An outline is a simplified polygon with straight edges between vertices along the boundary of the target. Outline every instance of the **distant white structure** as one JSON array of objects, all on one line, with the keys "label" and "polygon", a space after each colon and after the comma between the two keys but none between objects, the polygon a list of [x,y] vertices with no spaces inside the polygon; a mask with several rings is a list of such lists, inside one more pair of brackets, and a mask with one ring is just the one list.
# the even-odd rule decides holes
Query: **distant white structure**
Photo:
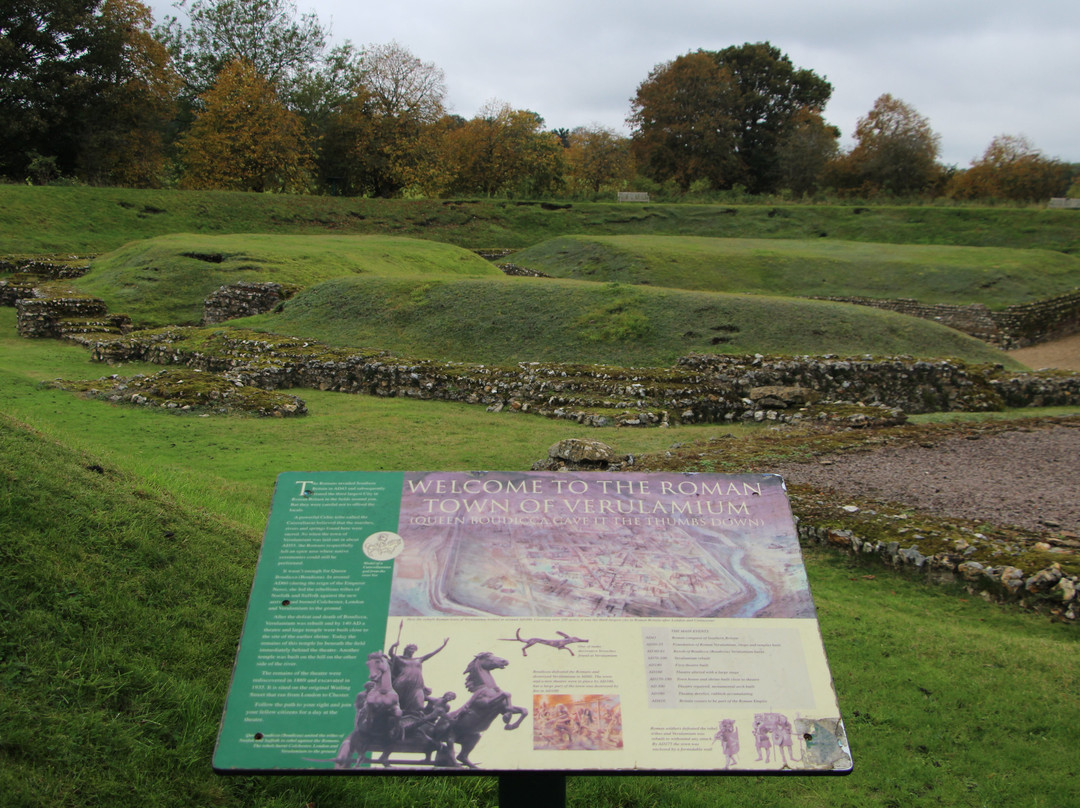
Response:
[{"label": "distant white structure", "polygon": [[1080,198],[1076,199],[1070,198],[1052,198],[1048,204],[1048,208],[1053,209],[1080,209]]},{"label": "distant white structure", "polygon": [[618,202],[650,202],[649,194],[645,192],[618,192]]}]

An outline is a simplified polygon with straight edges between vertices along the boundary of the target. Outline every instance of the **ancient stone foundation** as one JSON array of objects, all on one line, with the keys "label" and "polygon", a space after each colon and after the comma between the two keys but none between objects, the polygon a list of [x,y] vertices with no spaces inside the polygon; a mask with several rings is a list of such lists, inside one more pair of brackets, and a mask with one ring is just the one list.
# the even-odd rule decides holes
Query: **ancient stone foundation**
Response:
[{"label": "ancient stone foundation", "polygon": [[203,321],[206,324],[217,324],[228,320],[270,312],[293,294],[295,290],[277,283],[244,281],[234,284],[221,286],[204,300]]},{"label": "ancient stone foundation", "polygon": [[923,304],[911,299],[884,300],[861,297],[829,297],[820,299],[874,307],[935,321],[1007,350],[1011,350],[1048,341],[1080,331],[1080,290],[1030,303],[1011,306],[1001,310],[991,310],[982,304],[962,305],[938,304]]},{"label": "ancient stone foundation", "polygon": [[234,330],[174,328],[136,333],[126,338],[85,340],[97,361],[146,361],[227,373],[241,383],[265,389],[309,388],[383,396],[399,396],[480,404],[495,412],[505,408],[596,426],[641,426],[750,420],[795,421],[808,417],[829,418],[829,413],[811,408],[844,404],[843,417],[853,426],[868,425],[911,413],[955,410],[984,411],[1035,403],[1080,404],[1080,374],[1011,374],[998,367],[975,368],[945,361],[920,361],[909,359],[776,358],[697,355],[683,358],[675,368],[623,368],[607,366],[530,363],[508,366],[399,360],[383,352],[358,353],[332,349],[312,341]]},{"label": "ancient stone foundation", "polygon": [[800,541],[823,545],[863,557],[876,559],[890,566],[914,572],[940,583],[956,583],[964,586],[970,593],[979,595],[989,600],[1016,602],[1023,606],[1049,612],[1060,619],[1071,622],[1080,619],[1080,600],[1077,596],[1080,579],[1075,575],[1065,575],[1058,564],[1035,571],[1026,571],[1010,564],[992,565],[968,560],[962,550],[924,555],[916,543],[904,545],[897,541],[876,541],[864,538],[849,530],[813,525],[800,520],[798,526]]},{"label": "ancient stone foundation", "polygon": [[74,297],[70,298],[22,298],[15,301],[17,313],[17,331],[22,337],[41,338],[60,338],[82,333],[123,333],[131,329],[130,319],[125,315],[109,315],[105,303],[95,298]]}]

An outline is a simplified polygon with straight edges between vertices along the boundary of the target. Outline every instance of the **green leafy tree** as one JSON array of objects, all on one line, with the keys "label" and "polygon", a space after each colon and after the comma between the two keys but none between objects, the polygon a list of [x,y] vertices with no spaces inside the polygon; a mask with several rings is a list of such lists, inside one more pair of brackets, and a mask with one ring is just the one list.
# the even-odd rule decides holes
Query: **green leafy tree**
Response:
[{"label": "green leafy tree", "polygon": [[389,197],[401,194],[408,188],[417,193],[429,193],[442,171],[428,164],[437,156],[445,86],[444,72],[433,64],[422,61],[397,43],[368,46],[356,61],[354,85],[329,117],[321,144],[320,167],[325,183],[343,192]]},{"label": "green leafy tree", "polygon": [[980,159],[973,161],[969,169],[954,176],[948,187],[948,195],[960,199],[996,199],[1018,201],[1044,201],[1052,197],[1065,195],[1069,187],[1072,171],[1066,163],[1046,157],[1023,136],[999,135],[993,139]]},{"label": "green leafy tree", "polygon": [[658,182],[675,181],[685,192],[693,182],[704,179],[717,188],[729,187],[739,179],[740,171],[735,151],[738,123],[731,114],[734,93],[729,72],[720,67],[708,52],[698,51],[657,66],[638,88],[629,120],[633,128],[632,151],[641,173]]},{"label": "green leafy tree", "polygon": [[795,67],[787,56],[767,42],[736,45],[716,52],[699,50],[656,67],[638,89],[631,106],[634,152],[643,173],[659,182],[674,180],[685,190],[694,182],[703,180],[717,188],[728,188],[740,183],[753,193],[776,190],[780,176],[778,149],[781,141],[804,109],[822,110],[831,95],[832,86],[812,71]]},{"label": "green leafy tree", "polygon": [[889,94],[878,97],[869,113],[858,121],[855,132],[856,144],[852,151],[833,162],[826,171],[829,183],[840,192],[868,194],[884,193],[901,196],[932,192],[941,177],[942,169],[937,160],[940,149],[940,136],[933,131],[928,120],[909,105]]},{"label": "green leafy tree", "polygon": [[225,66],[214,84],[202,98],[203,106],[180,143],[184,172],[181,184],[183,188],[255,191],[300,192],[309,189],[313,164],[313,154],[300,117],[285,107],[272,86],[250,62],[237,60]]},{"label": "green leafy tree", "polygon": [[794,115],[791,125],[777,143],[776,153],[777,163],[777,176],[776,183],[779,189],[791,191],[798,195],[812,194],[820,188],[826,166],[838,156],[840,130],[826,122],[817,110],[805,108]]},{"label": "green leafy tree", "polygon": [[94,182],[151,185],[160,178],[162,162],[162,133],[172,117],[172,105],[177,86],[165,49],[152,33],[151,11],[138,0],[10,0],[0,5],[0,174],[44,180],[61,175],[77,175]]},{"label": "green leafy tree", "polygon": [[165,133],[175,114],[180,83],[164,45],[153,36],[153,20],[150,10],[138,0],[105,0],[96,23],[102,28],[99,40],[104,46],[94,51],[95,73],[102,88],[84,115],[79,161],[81,174],[96,183],[111,183],[129,186],[155,186],[161,183],[165,159]]},{"label": "green leafy tree", "polygon": [[187,11],[188,25],[183,25],[176,16],[169,17],[159,29],[159,36],[167,45],[186,84],[189,98],[205,93],[225,66],[238,60],[246,61],[279,92],[319,62],[326,46],[327,32],[313,12],[298,16],[293,0],[180,0],[176,6]]},{"label": "green leafy tree", "polygon": [[93,18],[102,0],[5,0],[0,5],[0,174],[12,177],[25,177],[32,161],[39,167],[50,163],[53,172],[71,173],[77,163],[79,120],[92,95],[94,82],[90,70],[89,55],[95,44]]}]

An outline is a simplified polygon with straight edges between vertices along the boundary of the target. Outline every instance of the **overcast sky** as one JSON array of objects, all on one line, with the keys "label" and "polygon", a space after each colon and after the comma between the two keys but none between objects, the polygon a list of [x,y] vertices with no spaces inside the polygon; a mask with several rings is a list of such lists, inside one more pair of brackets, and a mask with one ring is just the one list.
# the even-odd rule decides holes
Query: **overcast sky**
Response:
[{"label": "overcast sky", "polygon": [[[470,118],[492,98],[542,115],[549,128],[599,124],[629,134],[625,122],[633,95],[654,66],[696,49],[716,50],[748,42],[770,41],[799,67],[812,70],[832,83],[833,93],[824,117],[842,130],[842,146],[850,148],[855,124],[884,92],[903,100],[928,119],[941,138],[942,162],[967,167],[998,134],[1024,135],[1047,156],[1080,163],[1080,0],[909,0],[890,2],[883,0],[621,0],[406,0],[372,3],[349,0],[295,0],[299,13],[314,11],[338,43],[349,40],[358,45],[395,41],[445,71],[449,111]],[[158,21],[172,12],[169,0],[151,0]]]}]

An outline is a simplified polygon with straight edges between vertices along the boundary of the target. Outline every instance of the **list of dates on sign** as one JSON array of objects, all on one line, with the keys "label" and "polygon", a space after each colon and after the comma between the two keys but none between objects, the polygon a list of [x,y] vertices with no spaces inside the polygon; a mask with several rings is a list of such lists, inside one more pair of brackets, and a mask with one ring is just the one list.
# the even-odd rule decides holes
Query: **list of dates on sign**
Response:
[{"label": "list of dates on sign", "polygon": [[811,688],[795,628],[784,626],[763,628],[759,622],[752,627],[650,626],[642,628],[646,680],[650,683],[649,707],[654,708],[756,708],[775,707],[778,684],[793,704],[812,699]]}]

